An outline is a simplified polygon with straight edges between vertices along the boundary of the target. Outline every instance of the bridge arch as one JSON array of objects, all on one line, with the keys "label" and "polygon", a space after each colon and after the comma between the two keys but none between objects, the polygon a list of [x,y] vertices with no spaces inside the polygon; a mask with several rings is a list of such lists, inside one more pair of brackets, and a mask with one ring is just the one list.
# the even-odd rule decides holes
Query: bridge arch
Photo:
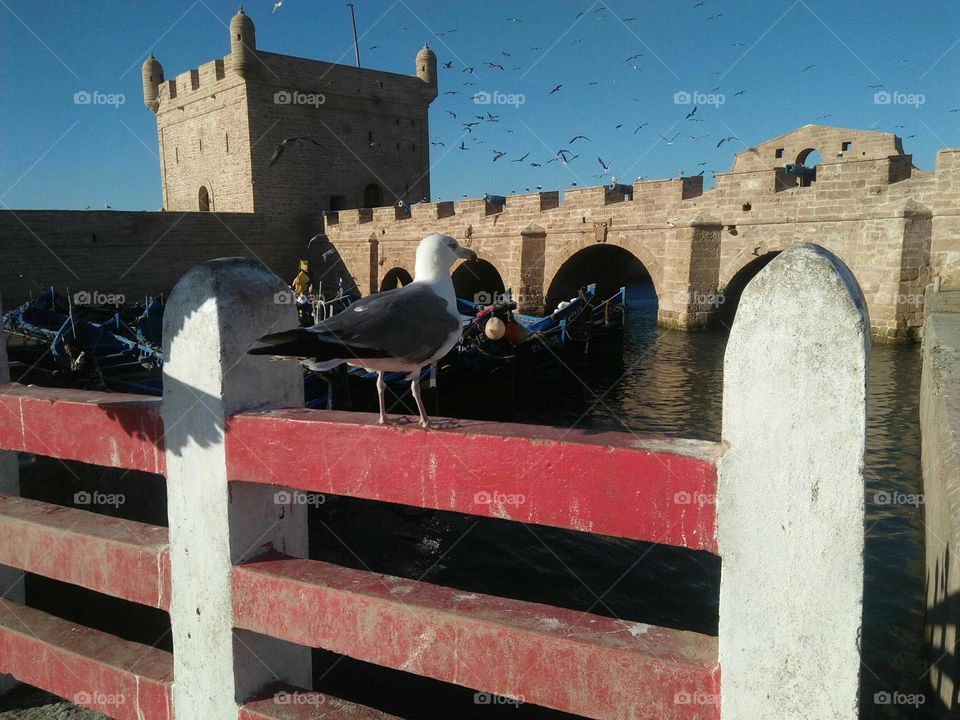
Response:
[{"label": "bridge arch", "polygon": [[545,303],[547,312],[555,308],[559,301],[574,296],[578,288],[592,282],[597,282],[597,296],[606,297],[617,291],[631,277],[648,281],[658,308],[661,302],[662,267],[649,249],[639,243],[630,242],[618,243],[614,242],[600,243],[577,241],[569,244],[555,256],[545,272]]},{"label": "bridge arch", "polygon": [[414,280],[409,271],[402,267],[393,267],[386,272],[381,281],[379,287],[381,292],[398,288],[408,284]]},{"label": "bridge arch", "polygon": [[782,251],[772,250],[743,262],[738,269],[731,273],[730,279],[723,285],[719,295],[723,298],[723,302],[719,305],[713,320],[715,326],[729,329],[732,325],[742,294],[748,283]]},{"label": "bridge arch", "polygon": [[502,274],[495,264],[489,260],[479,257],[474,260],[468,260],[458,263],[452,274],[452,279],[456,296],[460,298],[475,301],[476,296],[483,294],[493,298],[495,294],[501,294],[506,290]]}]

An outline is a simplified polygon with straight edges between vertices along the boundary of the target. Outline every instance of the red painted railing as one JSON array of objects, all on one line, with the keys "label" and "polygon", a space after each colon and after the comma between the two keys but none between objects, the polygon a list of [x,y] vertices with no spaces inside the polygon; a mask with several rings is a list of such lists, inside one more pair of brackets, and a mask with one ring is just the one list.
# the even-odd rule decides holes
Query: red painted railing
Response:
[{"label": "red painted railing", "polygon": [[[714,695],[718,692],[717,638],[464,591],[274,553],[234,568],[234,625],[243,629],[402,670],[590,717],[714,717],[717,705],[691,707],[674,701],[678,693]],[[298,410],[233,415],[225,428],[229,479],[553,526],[717,552],[712,503],[675,504],[676,492],[712,496],[716,491],[717,444],[702,442],[468,422],[453,430],[428,432],[376,425],[368,415]],[[0,563],[143,604],[167,609],[171,592],[166,529],[6,495],[0,497]],[[8,618],[0,626],[1,670],[117,718],[170,718],[170,654],[151,650],[151,667],[126,668],[119,658],[134,657],[141,646],[88,630],[89,648],[75,643],[76,626],[32,609],[7,602]],[[0,448],[151,472],[163,470],[163,428],[155,399],[11,385],[0,389]],[[48,671],[23,675],[22,662],[36,654],[44,658]],[[276,702],[243,710],[246,717],[268,717]],[[84,688],[112,688],[136,704],[112,705],[109,692]],[[151,692],[129,693],[131,680],[148,684]],[[286,718],[295,707],[307,714],[312,704],[283,707]]]}]

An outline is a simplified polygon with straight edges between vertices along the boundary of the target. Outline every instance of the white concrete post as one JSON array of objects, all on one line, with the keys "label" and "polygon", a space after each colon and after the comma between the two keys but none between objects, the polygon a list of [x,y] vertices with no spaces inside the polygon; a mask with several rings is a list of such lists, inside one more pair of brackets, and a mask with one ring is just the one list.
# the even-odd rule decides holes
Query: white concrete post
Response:
[{"label": "white concrete post", "polygon": [[[15,495],[20,495],[19,471],[17,453],[6,451],[0,451],[0,493]],[[25,602],[25,591],[23,579],[24,574],[21,570],[5,566],[0,566],[0,597],[13,601],[21,603]],[[10,376],[5,331],[0,322],[0,384],[6,384],[10,382]],[[4,693],[15,685],[16,681],[12,676],[0,674],[0,694]],[[2,302],[0,302],[0,318],[2,318]]]},{"label": "white concrete post", "polygon": [[855,720],[858,716],[864,532],[864,458],[866,423],[866,378],[869,348],[869,322],[863,295],[849,270],[833,255],[817,245],[803,244],[789,248],[762,270],[743,292],[726,350],[724,369],[722,438],[727,447],[719,465],[717,512],[719,550],[722,558],[719,634],[722,719]]},{"label": "white concrete post", "polygon": [[288,554],[307,557],[306,508],[302,505],[276,505],[270,486],[229,486],[225,463],[224,418],[241,411],[303,405],[303,378],[298,365],[245,355],[260,335],[297,326],[295,307],[275,301],[278,293],[289,296],[288,286],[261,265],[242,258],[227,258],[200,264],[181,278],[166,305],[163,333],[164,356],[162,417],[164,422],[172,584],[171,616],[174,654],[173,704],[176,720],[236,720],[239,703],[266,683],[277,679],[309,689],[311,681],[310,650],[233,629],[231,571],[233,564],[261,552],[267,543]]}]

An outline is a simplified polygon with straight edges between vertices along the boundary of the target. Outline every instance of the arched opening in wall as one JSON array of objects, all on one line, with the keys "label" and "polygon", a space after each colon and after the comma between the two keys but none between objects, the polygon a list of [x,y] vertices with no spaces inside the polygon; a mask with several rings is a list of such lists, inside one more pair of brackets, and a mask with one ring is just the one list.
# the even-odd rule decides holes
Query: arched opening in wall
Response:
[{"label": "arched opening in wall", "polygon": [[198,205],[199,211],[205,212],[210,210],[210,203],[209,192],[205,186],[201,186],[198,195]]},{"label": "arched opening in wall", "polygon": [[799,185],[802,187],[809,187],[816,179],[816,170],[822,159],[819,151],[814,148],[810,148],[803,150],[797,157],[796,164],[805,167],[807,172],[799,178]]},{"label": "arched opening in wall", "polygon": [[376,183],[370,183],[364,188],[363,195],[363,207],[368,208],[381,207],[383,204],[383,192],[381,187]]},{"label": "arched opening in wall", "polygon": [[726,287],[720,295],[723,301],[713,319],[713,327],[729,330],[732,326],[742,293],[751,280],[778,255],[779,251],[767,253],[756,258],[742,268],[731,278]]},{"label": "arched opening in wall", "polygon": [[464,261],[457,267],[452,276],[456,297],[479,303],[487,304],[486,297],[492,299],[498,294],[502,294],[505,290],[504,283],[500,274],[494,265],[482,259]]},{"label": "arched opening in wall", "polygon": [[385,274],[381,283],[380,290],[381,292],[398,288],[409,284],[413,279],[408,271],[399,267],[394,267]]},{"label": "arched opening in wall", "polygon": [[626,288],[627,313],[645,322],[656,324],[658,301],[656,289],[648,270],[636,256],[619,246],[607,244],[596,244],[579,251],[564,262],[551,282],[546,294],[546,312],[554,311],[560,301],[576,297],[578,290],[591,283],[597,283],[597,299],[601,301],[611,297],[622,287]]}]

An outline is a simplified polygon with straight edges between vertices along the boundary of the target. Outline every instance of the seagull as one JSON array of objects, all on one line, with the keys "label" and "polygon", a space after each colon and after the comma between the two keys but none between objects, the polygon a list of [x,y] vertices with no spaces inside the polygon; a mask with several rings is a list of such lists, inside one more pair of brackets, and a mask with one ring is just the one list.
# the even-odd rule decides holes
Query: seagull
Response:
[{"label": "seagull", "polygon": [[665,141],[668,146],[671,146],[676,140],[680,134],[679,132],[672,136],[674,137],[669,139],[665,137],[661,134],[660,137]]},{"label": "seagull", "polygon": [[272,9],[271,14],[274,14],[282,7],[284,0],[277,0],[274,4]]},{"label": "seagull", "polygon": [[389,424],[386,413],[384,374],[388,372],[407,372],[418,409],[422,428],[431,428],[421,397],[420,376],[423,369],[445,356],[459,340],[461,333],[461,319],[449,269],[457,259],[475,260],[478,256],[448,235],[433,233],[422,239],[416,251],[415,280],[403,287],[370,295],[350,305],[348,309],[308,328],[298,328],[266,335],[259,339],[260,345],[249,350],[248,354],[299,359],[306,368],[319,372],[332,369],[344,363],[377,373],[380,424]]},{"label": "seagull", "polygon": [[557,92],[562,88],[562,84],[559,84],[554,87],[548,94],[553,94]]},{"label": "seagull", "polygon": [[521,157],[517,159],[512,160],[511,162],[524,162],[529,155],[529,152],[528,152]]},{"label": "seagull", "polygon": [[716,146],[718,148],[722,146],[726,142],[739,139],[734,136],[728,136],[720,139]]},{"label": "seagull", "polygon": [[318,148],[323,149],[323,146],[319,143],[311,138],[307,137],[291,137],[289,138],[285,138],[277,145],[269,162],[267,167],[272,167],[281,157],[288,144],[299,142],[309,142],[317,146]]},{"label": "seagull", "polygon": [[591,140],[585,136],[581,135],[577,135],[571,139],[568,143],[568,145],[572,145],[576,140],[581,139],[585,140],[589,142]]},{"label": "seagull", "polygon": [[698,109],[698,105],[695,105],[693,109],[686,115],[685,119],[689,119],[693,117],[697,111]]}]

